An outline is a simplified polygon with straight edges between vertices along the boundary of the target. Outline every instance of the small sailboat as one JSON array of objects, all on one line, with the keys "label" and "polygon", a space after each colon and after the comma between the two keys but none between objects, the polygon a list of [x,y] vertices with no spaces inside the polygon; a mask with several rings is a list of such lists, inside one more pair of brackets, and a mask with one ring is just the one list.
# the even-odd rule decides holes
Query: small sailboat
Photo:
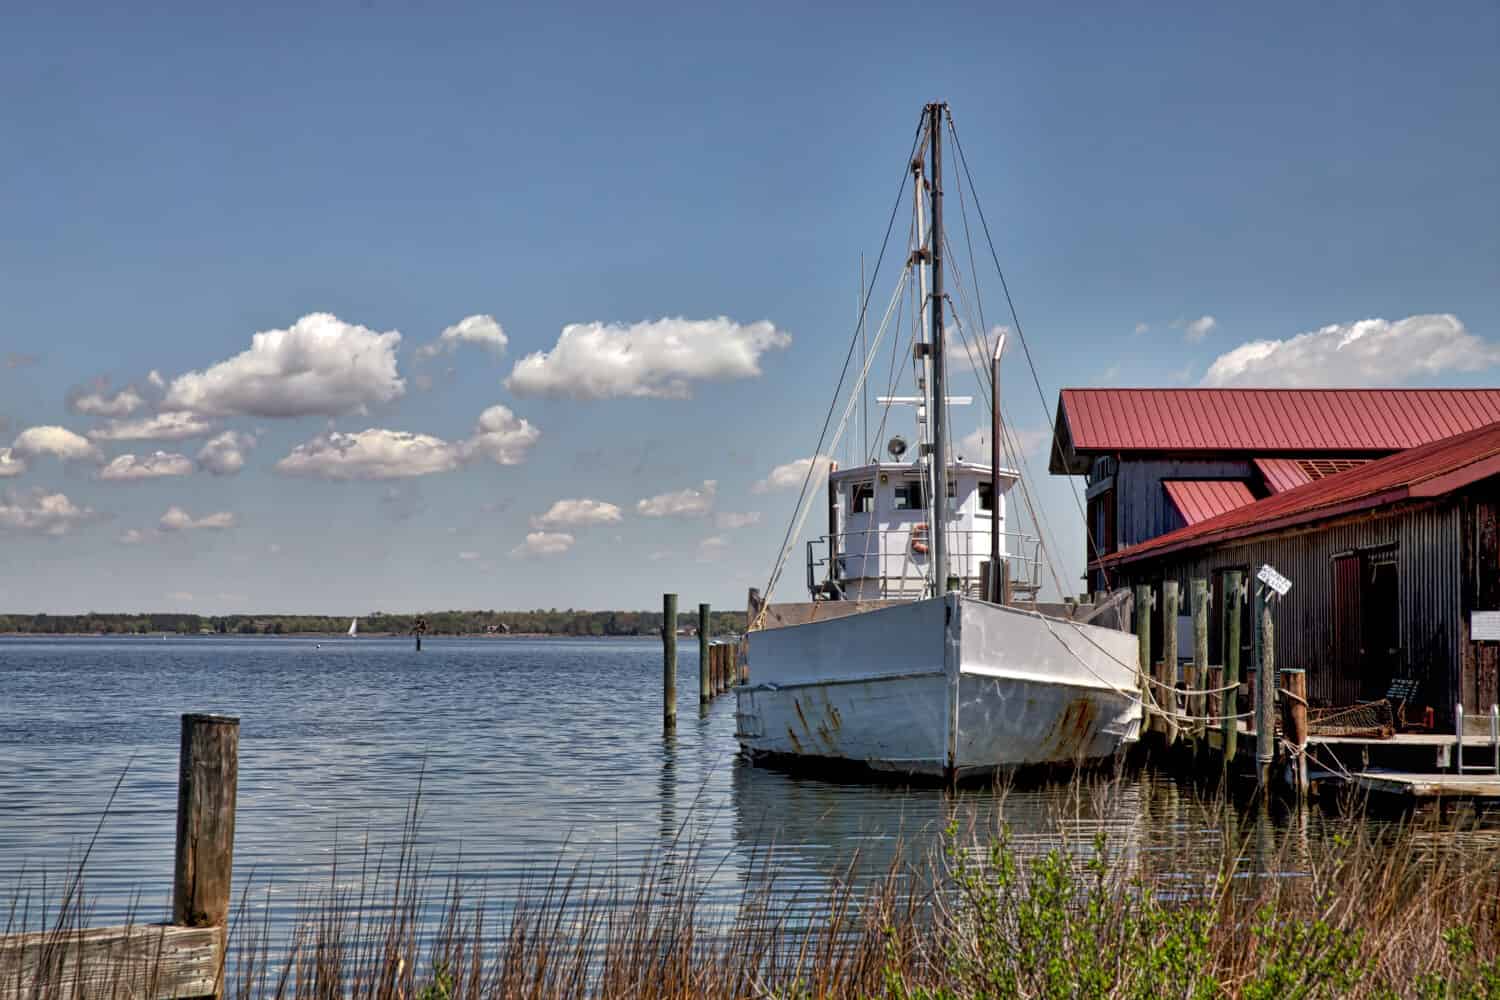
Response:
[{"label": "small sailboat", "polygon": [[[750,759],[855,763],[878,772],[954,780],[1034,765],[1073,766],[1110,757],[1138,737],[1141,717],[1134,636],[1092,622],[1073,605],[1039,603],[1040,540],[1005,531],[1006,495],[1022,476],[1002,466],[999,367],[1004,338],[972,348],[957,311],[975,285],[957,284],[957,301],[944,291],[944,257],[953,253],[943,234],[942,142],[947,105],[928,104],[909,162],[915,202],[910,254],[831,439],[820,438],[816,454],[834,454],[851,415],[866,404],[865,380],[895,316],[891,369],[910,364],[918,395],[881,397],[886,428],[891,404],[914,405],[918,446],[910,459],[902,436],[890,439],[888,461],[876,455],[866,419],[864,449],[847,468],[834,467],[827,479],[827,533],[807,543],[807,602],[770,605],[752,590],[747,645],[749,681],[737,687],[737,738]],[[971,400],[946,394],[946,366],[967,359],[992,406],[989,465],[955,456],[947,409]],[[816,489],[810,467],[788,537],[766,589],[767,602],[813,508]],[[911,349],[902,353],[901,316],[912,316]],[[945,346],[945,318],[960,335]],[[863,351],[865,305],[856,334]]]},{"label": "small sailboat", "polygon": [[346,634],[348,638],[357,638],[357,618],[353,618]]}]

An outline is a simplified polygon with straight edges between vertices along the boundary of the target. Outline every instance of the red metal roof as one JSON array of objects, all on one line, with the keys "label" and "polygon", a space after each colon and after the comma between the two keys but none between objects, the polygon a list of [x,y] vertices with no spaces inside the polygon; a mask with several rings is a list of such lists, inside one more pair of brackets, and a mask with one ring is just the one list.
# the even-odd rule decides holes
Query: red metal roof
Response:
[{"label": "red metal roof", "polygon": [[1223,513],[1254,502],[1255,498],[1245,483],[1237,480],[1170,480],[1162,482],[1168,496],[1188,525],[1196,524]]},{"label": "red metal roof", "polygon": [[1345,471],[1365,463],[1368,459],[1346,457],[1311,456],[1299,458],[1275,458],[1257,457],[1253,461],[1272,493],[1279,493]]},{"label": "red metal roof", "polygon": [[1274,493],[1281,493],[1313,481],[1306,471],[1302,469],[1294,459],[1257,457],[1254,461],[1255,466],[1262,476],[1268,488]]},{"label": "red metal roof", "polygon": [[1257,535],[1362,510],[1410,500],[1441,496],[1477,481],[1500,474],[1500,422],[1417,447],[1281,493],[1119,551],[1098,561],[1104,565],[1113,565]]},{"label": "red metal roof", "polygon": [[1065,472],[1068,464],[1064,452],[1171,451],[1289,453],[1387,452],[1411,448],[1500,420],[1500,389],[1073,389],[1060,393],[1052,471]]}]

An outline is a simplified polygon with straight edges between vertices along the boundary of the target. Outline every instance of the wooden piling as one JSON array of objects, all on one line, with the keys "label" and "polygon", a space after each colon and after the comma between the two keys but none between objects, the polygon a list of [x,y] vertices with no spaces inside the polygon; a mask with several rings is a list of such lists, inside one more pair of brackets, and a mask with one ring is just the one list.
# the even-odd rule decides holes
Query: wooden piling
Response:
[{"label": "wooden piling", "polygon": [[700,603],[698,608],[699,612],[698,637],[699,641],[699,685],[700,705],[707,705],[715,692],[711,671],[709,637],[710,631],[709,624],[711,608],[709,603]]},{"label": "wooden piling", "polygon": [[1261,788],[1269,787],[1275,747],[1275,706],[1276,674],[1274,660],[1274,643],[1270,604],[1266,595],[1267,587],[1257,586],[1254,600],[1255,620],[1258,624],[1255,633],[1255,661],[1257,673],[1256,718],[1257,726],[1257,779]]},{"label": "wooden piling", "polygon": [[1224,693],[1222,717],[1224,761],[1227,767],[1234,761],[1237,751],[1238,716],[1238,686],[1240,682],[1240,641],[1242,600],[1242,573],[1236,570],[1225,573],[1223,611],[1223,642],[1224,672],[1223,685],[1232,688]]},{"label": "wooden piling", "polygon": [[231,884],[237,787],[239,720],[233,717],[205,714],[183,714],[181,721],[173,898],[173,924],[190,927],[226,927],[231,904]]},{"label": "wooden piling", "polygon": [[[1154,704],[1150,682],[1154,666],[1151,651],[1151,618],[1152,588],[1144,583],[1135,586],[1133,614],[1138,643],[1138,662],[1140,673],[1140,686],[1144,707]],[[1148,731],[1156,714],[1148,707],[1143,708],[1142,731]]]},{"label": "wooden piling", "polygon": [[1163,613],[1163,650],[1160,683],[1157,692],[1169,714],[1166,720],[1165,733],[1169,744],[1175,741],[1179,728],[1175,719],[1178,709],[1177,701],[1178,649],[1177,622],[1179,609],[1179,583],[1175,580],[1167,580],[1162,583]]},{"label": "wooden piling", "polygon": [[663,605],[662,639],[663,643],[663,713],[664,731],[668,733],[675,731],[676,721],[676,699],[677,651],[676,640],[677,594],[664,594]]},{"label": "wooden piling", "polygon": [[[1221,664],[1207,667],[1205,686],[1208,691],[1205,698],[1205,715],[1210,718],[1221,718],[1225,714],[1223,708],[1225,700],[1224,695],[1221,690],[1225,683],[1224,678],[1224,668]],[[1209,724],[1205,723],[1205,744],[1207,740],[1206,734]]]},{"label": "wooden piling", "polygon": [[[1201,718],[1208,715],[1205,691],[1210,686],[1208,682],[1209,589],[1208,580],[1201,578],[1191,580],[1191,595],[1194,636],[1193,658],[1196,684],[1191,686],[1197,692],[1189,700],[1190,714]],[[1202,741],[1206,737],[1207,723],[1203,721],[1196,721],[1191,725],[1195,736]]]},{"label": "wooden piling", "polygon": [[1282,690],[1283,734],[1294,749],[1295,759],[1291,761],[1295,787],[1299,798],[1307,793],[1308,781],[1305,752],[1308,740],[1308,710],[1306,692],[1307,680],[1305,670],[1298,668],[1283,668],[1282,673]]}]

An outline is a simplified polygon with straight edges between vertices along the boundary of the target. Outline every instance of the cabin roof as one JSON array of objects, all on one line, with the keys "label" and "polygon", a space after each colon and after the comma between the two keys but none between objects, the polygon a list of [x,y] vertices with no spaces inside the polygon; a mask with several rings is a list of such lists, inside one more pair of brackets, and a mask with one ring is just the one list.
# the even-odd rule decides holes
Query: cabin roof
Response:
[{"label": "cabin roof", "polygon": [[[866,477],[879,473],[906,475],[921,475],[921,468],[915,463],[873,463],[832,470],[829,477],[831,481],[838,482],[854,478]],[[958,460],[949,463],[949,471],[972,474],[988,477],[992,468],[987,464],[981,464]],[[1019,479],[1019,473],[1011,469],[1002,468],[1000,472],[1001,478],[1013,481]]]},{"label": "cabin roof", "polygon": [[1500,473],[1500,421],[1414,448],[1294,488],[1107,555],[1096,561],[1095,566],[1114,566],[1184,550],[1204,547],[1410,500],[1439,497]]},{"label": "cabin roof", "polygon": [[1307,389],[1069,388],[1060,392],[1049,469],[1056,474],[1084,474],[1093,455],[1137,451],[1182,453],[1321,454],[1378,455],[1414,447],[1500,421],[1500,389]]}]

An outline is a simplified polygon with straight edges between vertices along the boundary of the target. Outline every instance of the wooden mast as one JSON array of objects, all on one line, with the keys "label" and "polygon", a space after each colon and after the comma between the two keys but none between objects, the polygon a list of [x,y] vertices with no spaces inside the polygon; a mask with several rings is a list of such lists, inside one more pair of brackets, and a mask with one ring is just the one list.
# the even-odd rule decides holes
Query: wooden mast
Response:
[{"label": "wooden mast", "polygon": [[929,413],[932,419],[933,467],[931,496],[933,576],[935,594],[941,595],[948,590],[949,575],[946,530],[948,517],[947,500],[948,450],[946,418],[946,383],[943,317],[943,251],[941,146],[942,120],[946,104],[932,103],[927,106],[930,157],[929,186],[931,233],[929,244],[931,283],[931,380]]}]

